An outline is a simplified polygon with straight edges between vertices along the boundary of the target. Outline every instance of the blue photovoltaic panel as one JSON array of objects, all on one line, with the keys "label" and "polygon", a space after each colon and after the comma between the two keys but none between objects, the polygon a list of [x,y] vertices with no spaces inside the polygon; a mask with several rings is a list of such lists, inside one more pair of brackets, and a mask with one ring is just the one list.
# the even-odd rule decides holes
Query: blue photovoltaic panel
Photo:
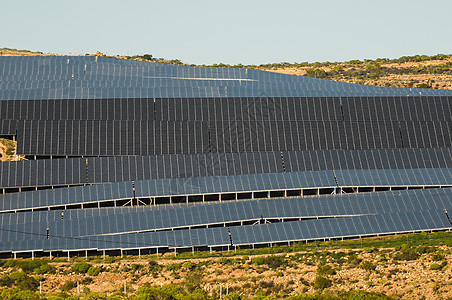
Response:
[{"label": "blue photovoltaic panel", "polygon": [[227,227],[220,228],[210,228],[172,231],[135,233],[103,236],[94,236],[82,238],[62,237],[51,237],[51,239],[46,239],[46,233],[41,234],[41,238],[29,239],[22,241],[15,241],[6,243],[0,242],[0,252],[13,251],[29,251],[39,249],[44,251],[69,250],[78,250],[91,249],[96,250],[119,249],[156,248],[179,248],[201,246],[225,246],[230,245],[230,241]]},{"label": "blue photovoltaic panel", "polygon": [[[358,150],[403,148],[407,146],[413,148],[431,148],[452,147],[450,136],[451,121],[423,121],[409,122],[402,126],[401,122],[391,121],[292,121],[288,123],[283,121],[244,121],[240,120],[230,121],[162,121],[84,120],[18,120],[17,125],[17,138],[18,142],[17,153],[22,155],[85,156],[130,155],[149,155],[250,152],[271,151],[330,150],[339,150],[344,148]],[[191,127],[200,128],[199,136],[195,139],[184,133],[185,129]],[[416,139],[412,132],[421,131],[423,127],[423,139]],[[114,139],[105,140],[105,136],[114,136]],[[430,135],[429,132],[436,132],[441,134]],[[55,141],[48,144],[48,140]]]},{"label": "blue photovoltaic panel", "polygon": [[[274,173],[283,172],[283,164],[280,152],[253,152],[251,153],[218,153],[171,155],[102,157],[76,158],[29,161],[6,162],[0,163],[0,188],[69,185],[91,183],[98,183],[165,178],[236,175],[254,173]],[[393,149],[297,151],[283,152],[285,172],[316,171],[320,170],[389,169],[415,169],[452,168],[452,153],[451,148],[421,148],[417,149]],[[47,177],[37,176],[44,173],[53,175]],[[137,167],[131,169],[133,165]]]},{"label": "blue photovoltaic panel", "polygon": [[339,186],[403,186],[416,185],[420,186],[437,185],[452,185],[452,169],[439,168],[437,169],[385,169],[363,170],[335,170],[336,177]]},{"label": "blue photovoltaic panel", "polygon": [[[123,182],[107,184],[56,189],[7,194],[0,197],[0,210],[9,211],[49,207],[62,207],[68,205],[99,202],[122,199],[130,199],[134,197],[143,198],[165,196],[212,194],[276,190],[285,190],[307,188],[336,187],[332,171],[312,171],[307,172],[275,173],[193,178],[135,181],[135,195],[133,191],[132,182]],[[394,184],[399,185],[451,185],[449,169],[432,169],[427,171],[414,169],[414,170],[363,170],[336,171],[339,186],[347,186],[368,185],[373,186]],[[373,195],[360,195],[360,197],[373,197]],[[411,177],[406,174],[416,175],[418,177]],[[391,178],[387,173],[391,174]]]},{"label": "blue photovoltaic panel", "polygon": [[[269,224],[250,225],[230,228],[234,245],[243,245],[308,240],[362,236],[371,235],[404,232],[423,231],[437,229],[446,229],[450,228],[450,224],[443,210],[434,210],[429,210],[380,214],[365,216],[358,216],[342,218],[317,219]],[[379,226],[379,224],[386,224],[386,226]]]},{"label": "blue photovoltaic panel", "polygon": [[[329,219],[319,219],[269,224],[239,226],[230,228],[234,245],[265,243],[319,239],[361,236],[390,233],[433,230],[450,228],[450,224],[443,210],[431,210],[392,213]],[[20,240],[0,243],[0,251],[22,251],[40,249],[47,251],[52,250],[103,249],[128,249],[162,247],[224,246],[229,245],[228,228],[222,228],[213,228],[141,233],[100,236],[93,236],[84,238],[56,237],[46,240],[44,232],[40,233],[41,238],[29,239],[25,242]],[[2,241],[5,236],[2,231]]]},{"label": "blue photovoltaic panel", "polygon": [[[194,226],[214,225],[246,221],[256,221],[264,219],[332,217],[369,216],[399,212],[418,212],[427,209],[443,210],[452,207],[452,189],[427,189],[420,190],[385,192],[369,194],[361,194],[341,195],[334,197],[317,197],[240,201],[206,204],[187,207],[174,206],[167,208],[156,209],[152,207],[104,209],[93,209],[70,211],[61,220],[61,211],[39,212],[32,212],[0,215],[0,224],[4,230],[11,230],[15,232],[28,232],[36,235],[32,239],[38,238],[44,227],[49,228],[54,236],[62,236],[81,237],[107,235],[131,232],[140,232],[158,230],[168,230],[188,228]],[[4,234],[3,241],[16,238]],[[334,228],[329,231],[343,230],[340,228]]]},{"label": "blue photovoltaic panel", "polygon": [[51,189],[8,194],[0,196],[0,211],[11,211],[24,209],[52,207],[53,206],[62,206],[76,204],[99,202],[117,199],[128,199],[133,198],[133,191],[132,182],[118,182],[118,183],[84,186],[79,186],[68,188]]},{"label": "blue photovoltaic panel", "polygon": [[332,171],[314,171],[310,172],[272,173],[251,174],[245,175],[206,177],[175,179],[135,181],[136,197],[163,196],[177,195],[198,194],[228,193],[254,191],[277,190],[317,187],[334,187],[336,185]]}]

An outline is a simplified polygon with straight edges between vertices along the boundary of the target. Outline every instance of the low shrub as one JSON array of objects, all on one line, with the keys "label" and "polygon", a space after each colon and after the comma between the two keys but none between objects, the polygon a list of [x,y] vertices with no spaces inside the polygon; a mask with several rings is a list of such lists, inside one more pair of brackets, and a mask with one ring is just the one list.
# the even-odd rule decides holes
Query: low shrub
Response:
[{"label": "low shrub", "polygon": [[0,292],[0,298],[3,299],[19,299],[36,300],[40,299],[40,295],[33,291],[27,290],[23,290],[19,288],[8,288],[6,289],[1,289]]},{"label": "low shrub", "polygon": [[260,257],[256,257],[251,260],[251,263],[255,265],[260,265],[264,264],[264,257],[258,256]]},{"label": "low shrub", "polygon": [[431,255],[431,259],[434,261],[441,261],[445,259],[445,257],[444,253],[438,251],[436,252]]},{"label": "low shrub", "polygon": [[74,266],[72,268],[73,272],[75,272],[77,274],[84,274],[88,272],[88,271],[92,266],[92,265],[85,262],[81,262],[74,264]]},{"label": "low shrub", "polygon": [[180,270],[181,266],[181,264],[177,263],[170,263],[172,264],[168,264],[164,267],[168,270],[171,271],[176,271]]},{"label": "low shrub", "polygon": [[159,272],[162,268],[162,267],[157,261],[153,260],[149,260],[148,264],[149,266],[149,271],[150,273],[154,273]]},{"label": "low shrub", "polygon": [[361,263],[362,259],[361,259],[356,255],[358,254],[352,253],[354,254],[350,254],[347,259],[348,263],[353,266],[357,266]]},{"label": "low shrub", "polygon": [[430,270],[438,270],[442,269],[442,266],[441,265],[437,263],[434,263],[430,265]]},{"label": "low shrub", "polygon": [[332,286],[332,282],[328,278],[318,275],[315,279],[313,285],[316,290],[323,290]]},{"label": "low shrub", "polygon": [[385,293],[370,292],[362,290],[350,290],[352,291],[345,292],[342,296],[341,298],[346,299],[355,299],[384,300],[390,300],[394,299],[394,297],[383,294]]},{"label": "low shrub", "polygon": [[22,271],[27,273],[34,272],[38,273],[39,274],[49,273],[55,270],[53,268],[49,266],[47,262],[43,260],[35,259],[37,260],[9,260],[5,262],[4,267],[11,268],[18,268],[22,269]]},{"label": "low shrub", "polygon": [[232,300],[241,300],[242,298],[241,294],[234,292],[232,293],[230,293],[224,297],[223,298],[223,299]]},{"label": "low shrub", "polygon": [[86,285],[91,284],[94,280],[90,277],[87,277],[83,278],[80,282],[80,284],[82,284]]},{"label": "low shrub", "polygon": [[75,282],[71,280],[66,280],[64,284],[60,287],[61,291],[66,292],[70,291],[71,290],[77,286],[76,282]]},{"label": "low shrub", "polygon": [[369,272],[374,271],[376,269],[376,265],[372,263],[369,261],[366,260],[361,263],[360,268],[365,270]]},{"label": "low shrub", "polygon": [[136,272],[137,271],[143,268],[144,267],[140,264],[135,264],[135,263],[131,265],[131,267],[132,271]]},{"label": "low shrub", "polygon": [[251,260],[252,264],[257,265],[267,264],[269,268],[276,269],[284,265],[287,265],[287,262],[284,257],[280,256],[270,255],[272,256],[260,257],[256,257]]},{"label": "low shrub", "polygon": [[89,268],[87,272],[88,275],[92,276],[96,276],[101,272],[101,268],[93,266]]},{"label": "low shrub", "polygon": [[231,260],[226,258],[227,257],[222,257],[218,259],[218,263],[223,265],[227,265],[231,264]]},{"label": "low shrub", "polygon": [[33,272],[37,274],[44,274],[53,273],[55,272],[55,268],[47,264],[44,264],[39,267],[34,269]]},{"label": "low shrub", "polygon": [[110,264],[115,262],[115,258],[114,257],[106,256],[103,261],[105,263],[106,263]]},{"label": "low shrub", "polygon": [[419,255],[416,251],[416,250],[410,247],[406,244],[403,244],[398,252],[394,254],[393,258],[396,260],[416,260],[419,256]]},{"label": "low shrub", "polygon": [[318,275],[335,275],[336,273],[337,272],[333,269],[331,265],[323,264],[319,264],[316,271]]},{"label": "low shrub", "polygon": [[190,262],[186,262],[181,266],[184,268],[188,270],[191,270],[197,267],[196,266],[194,263]]},{"label": "low shrub", "polygon": [[23,272],[12,272],[11,274],[7,275],[8,274],[3,274],[0,280],[0,285],[6,286],[10,287],[14,285],[15,286],[22,290],[36,290],[39,285],[39,282],[34,278],[30,276]]}]

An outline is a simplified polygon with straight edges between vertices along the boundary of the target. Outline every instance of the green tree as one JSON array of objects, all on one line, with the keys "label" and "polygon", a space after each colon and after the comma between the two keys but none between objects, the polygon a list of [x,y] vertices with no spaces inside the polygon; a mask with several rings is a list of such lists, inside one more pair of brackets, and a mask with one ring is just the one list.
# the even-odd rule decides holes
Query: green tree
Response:
[{"label": "green tree", "polygon": [[306,76],[310,77],[319,78],[327,78],[328,76],[327,72],[322,69],[318,68],[310,68],[306,69]]},{"label": "green tree", "polygon": [[153,60],[153,56],[150,54],[143,54],[145,55],[141,56],[142,59],[149,60]]}]

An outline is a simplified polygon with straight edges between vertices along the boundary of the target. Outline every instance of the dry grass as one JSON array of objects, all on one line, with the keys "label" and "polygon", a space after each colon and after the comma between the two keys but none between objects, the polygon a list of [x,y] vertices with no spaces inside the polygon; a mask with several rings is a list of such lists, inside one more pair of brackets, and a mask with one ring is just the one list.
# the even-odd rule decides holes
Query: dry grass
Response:
[{"label": "dry grass", "polygon": [[[329,265],[334,272],[324,275],[334,284],[329,289],[332,293],[357,289],[373,292],[382,292],[388,295],[401,296],[406,299],[432,299],[452,297],[452,270],[449,265],[452,260],[451,247],[442,246],[435,249],[446,254],[442,260],[443,264],[448,264],[441,270],[430,270],[429,266],[434,262],[431,253],[422,254],[417,260],[399,261],[393,259],[397,251],[393,249],[381,249],[370,252],[343,249],[319,252],[311,251],[277,254],[284,263],[280,266],[271,267],[265,263],[255,264],[255,257],[269,257],[265,255],[193,259],[188,260],[192,263],[192,268],[188,269],[187,265],[183,265],[187,260],[159,256],[155,256],[139,259],[132,257],[107,264],[100,259],[89,262],[104,269],[98,276],[91,277],[93,281],[87,284],[81,284],[82,292],[87,291],[111,294],[122,289],[125,281],[129,292],[136,291],[144,282],[157,286],[172,284],[185,287],[189,278],[197,277],[202,288],[208,292],[222,287],[249,297],[254,296],[258,290],[272,296],[294,295],[305,292],[312,293],[317,291],[313,285],[320,264]],[[49,262],[56,268],[57,274],[43,274],[43,293],[58,293],[63,283],[68,280],[83,282],[87,276],[70,273],[74,262]],[[362,269],[362,261],[370,262],[376,265],[375,271]],[[159,264],[155,271],[150,271],[149,264],[150,258]],[[169,268],[170,264],[178,266],[177,270]],[[11,269],[3,269],[3,273],[10,273]],[[78,291],[74,288],[70,293],[74,294]]]}]

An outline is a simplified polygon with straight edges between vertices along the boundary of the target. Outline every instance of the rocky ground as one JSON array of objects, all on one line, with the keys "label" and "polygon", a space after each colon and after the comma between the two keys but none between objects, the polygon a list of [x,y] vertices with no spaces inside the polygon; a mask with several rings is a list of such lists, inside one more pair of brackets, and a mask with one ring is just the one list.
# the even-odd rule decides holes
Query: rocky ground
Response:
[{"label": "rocky ground", "polygon": [[[157,256],[118,258],[92,258],[86,262],[100,269],[100,273],[94,276],[74,273],[74,266],[77,260],[69,262],[63,260],[47,261],[54,270],[38,277],[42,282],[42,292],[54,294],[61,292],[68,281],[79,282],[79,289],[74,285],[67,292],[75,294],[103,293],[107,295],[123,291],[125,284],[127,293],[133,294],[141,286],[146,283],[158,287],[171,284],[185,288],[195,286],[204,289],[207,293],[218,297],[220,286],[223,293],[239,293],[243,298],[253,297],[258,294],[282,298],[303,293],[330,293],[335,294],[351,290],[360,290],[378,293],[383,293],[396,299],[452,299],[452,270],[450,266],[452,259],[452,247],[445,246],[433,247],[404,247],[400,249],[388,248],[376,249],[376,248],[300,251],[267,255],[236,255],[225,253],[222,257],[192,258],[181,259],[170,254]],[[11,274],[15,269],[3,267],[2,274]],[[319,283],[319,278],[325,281]]]}]

